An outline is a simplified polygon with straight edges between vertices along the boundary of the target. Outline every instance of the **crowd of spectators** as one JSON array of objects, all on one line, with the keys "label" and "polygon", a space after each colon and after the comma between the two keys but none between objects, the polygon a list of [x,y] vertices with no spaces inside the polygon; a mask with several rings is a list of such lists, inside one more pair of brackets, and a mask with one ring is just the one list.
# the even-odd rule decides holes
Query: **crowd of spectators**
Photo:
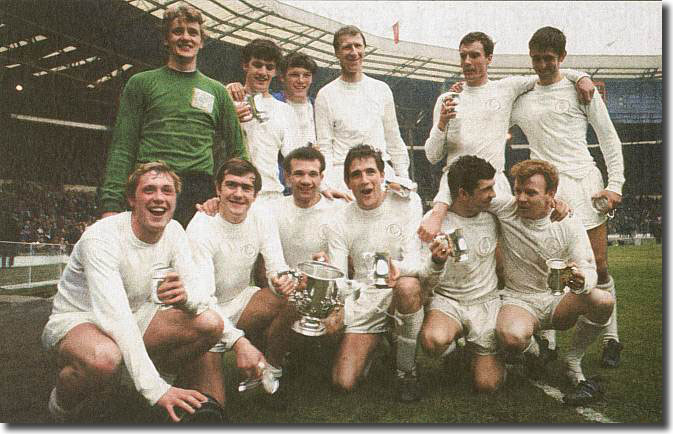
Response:
[{"label": "crowd of spectators", "polygon": [[[0,241],[12,241],[28,243],[37,242],[66,245],[68,251],[79,239],[84,230],[98,218],[95,193],[85,191],[65,190],[61,187],[56,187],[30,182],[7,182],[0,185],[0,199],[3,205],[0,215],[0,223],[3,228]],[[662,205],[660,197],[643,195],[641,196],[625,196],[614,217],[608,223],[608,233],[632,237],[638,234],[649,234],[659,238],[661,233],[662,217]]]},{"label": "crowd of spectators", "polygon": [[662,206],[661,197],[644,195],[639,196],[624,196],[622,203],[615,212],[614,218],[608,221],[608,233],[622,236],[633,237],[637,234],[650,234],[658,239],[661,237],[662,213]]},{"label": "crowd of spectators", "polygon": [[77,242],[88,225],[92,224],[98,216],[95,193],[91,192],[70,190],[66,191],[61,187],[56,187],[30,182],[8,182],[0,185],[0,199],[5,206],[1,215],[4,228],[2,241],[12,241],[28,243],[42,243],[59,244],[70,247]]}]

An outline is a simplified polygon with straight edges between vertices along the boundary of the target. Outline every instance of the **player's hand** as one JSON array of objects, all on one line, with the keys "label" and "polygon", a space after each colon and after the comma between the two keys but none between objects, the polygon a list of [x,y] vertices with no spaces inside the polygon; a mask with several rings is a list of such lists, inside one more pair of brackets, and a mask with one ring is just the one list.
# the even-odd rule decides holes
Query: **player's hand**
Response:
[{"label": "player's hand", "polygon": [[240,123],[248,122],[253,119],[252,110],[250,106],[247,102],[235,102],[236,113]]},{"label": "player's hand", "polygon": [[576,86],[577,95],[579,100],[581,104],[589,104],[592,100],[595,89],[593,82],[590,77],[584,77],[577,81]]},{"label": "player's hand", "polygon": [[295,290],[297,286],[297,282],[295,278],[290,274],[283,274],[281,275],[277,274],[271,277],[271,282],[273,286],[276,293],[280,294],[284,296],[288,296]]},{"label": "player's hand", "polygon": [[245,96],[245,90],[243,86],[240,82],[233,82],[226,85],[226,88],[229,94],[233,101],[240,102],[244,100]]},{"label": "player's hand", "polygon": [[[441,228],[441,221],[443,217],[440,210],[433,208],[433,210],[426,216],[422,219],[421,224],[418,229],[417,233],[420,239],[424,242],[431,242],[436,237],[439,232]],[[447,206],[444,204],[445,208]]]},{"label": "player's hand", "polygon": [[201,204],[195,204],[197,211],[203,212],[210,216],[215,216],[219,211],[219,207],[220,201],[219,197],[214,197],[209,199],[205,202]]},{"label": "player's hand", "polygon": [[388,286],[388,287],[393,288],[395,287],[400,277],[400,272],[399,270],[392,260],[392,259],[388,258],[389,272],[386,282]]},{"label": "player's hand", "polygon": [[261,352],[245,337],[240,337],[235,343],[232,348],[236,355],[236,360],[237,368],[244,373],[246,378],[255,378],[259,376],[258,367],[259,363],[267,364],[266,360]]},{"label": "player's hand", "polygon": [[560,221],[567,217],[568,215],[572,213],[572,210],[567,203],[559,199],[554,199],[552,204],[553,208],[550,217],[551,221]]},{"label": "player's hand", "polygon": [[207,398],[203,394],[196,390],[183,389],[175,387],[171,387],[157,402],[158,406],[165,408],[173,422],[180,422],[181,419],[176,414],[175,409],[180,408],[186,411],[187,413],[192,414],[199,408],[200,408],[202,403],[207,401]]},{"label": "player's hand", "polygon": [[102,213],[101,218],[101,219],[112,216],[118,214],[118,212],[110,211],[109,211]]},{"label": "player's hand", "polygon": [[440,114],[437,126],[440,131],[445,131],[446,127],[450,120],[456,118],[456,112],[457,102],[450,97],[445,97],[442,102],[440,110]]},{"label": "player's hand", "polygon": [[321,191],[321,194],[325,196],[327,198],[332,200],[335,199],[341,199],[345,200],[349,202],[353,201],[353,197],[350,194],[333,189],[330,188],[323,191]]},{"label": "player's hand", "polygon": [[441,239],[441,237],[446,237],[446,235],[440,232],[434,240],[430,243],[429,248],[432,254],[432,260],[435,264],[439,265],[443,265],[452,253],[451,245],[446,241]]},{"label": "player's hand", "polygon": [[609,207],[610,210],[614,210],[622,201],[622,196],[612,191],[608,190],[602,190],[591,197],[600,197],[602,196],[607,198]]},{"label": "player's hand", "polygon": [[464,82],[462,81],[457,81],[451,86],[450,91],[453,92],[459,93],[462,92],[464,84]]},{"label": "player's hand", "polygon": [[334,310],[322,321],[326,328],[326,334],[331,336],[336,334],[340,332],[345,327],[344,320],[344,308],[339,308]]},{"label": "player's hand", "polygon": [[582,271],[578,268],[576,263],[571,262],[566,265],[571,268],[572,273],[572,277],[565,283],[573,292],[581,292],[584,290],[585,282],[585,277]]},{"label": "player's hand", "polygon": [[312,260],[322,262],[329,263],[329,258],[326,252],[322,251],[321,251],[312,255]]},{"label": "player's hand", "polygon": [[163,305],[176,305],[181,304],[187,301],[187,293],[178,274],[173,272],[167,274],[157,290],[157,296]]}]

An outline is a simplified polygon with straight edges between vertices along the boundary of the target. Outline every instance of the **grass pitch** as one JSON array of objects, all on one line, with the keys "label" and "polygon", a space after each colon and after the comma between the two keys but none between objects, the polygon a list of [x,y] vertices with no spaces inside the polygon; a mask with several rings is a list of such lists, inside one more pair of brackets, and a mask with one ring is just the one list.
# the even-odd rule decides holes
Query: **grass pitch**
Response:
[{"label": "grass pitch", "polygon": [[[331,388],[329,380],[329,355],[327,350],[315,350],[315,338],[305,338],[310,344],[295,351],[302,363],[287,373],[287,410],[274,412],[262,404],[263,396],[258,390],[246,396],[236,393],[237,375],[233,353],[226,354],[227,394],[227,409],[233,423],[243,424],[300,423],[364,424],[380,423],[529,424],[576,424],[593,422],[572,407],[566,406],[546,394],[520,375],[509,375],[504,388],[494,395],[477,395],[472,392],[470,374],[459,352],[454,352],[446,365],[419,352],[418,364],[425,395],[421,402],[401,405],[395,398],[392,360],[383,345],[378,351],[368,379],[352,394],[343,394]],[[599,375],[606,392],[605,398],[589,407],[612,421],[624,423],[663,424],[663,344],[662,245],[642,246],[613,246],[608,249],[610,270],[617,284],[619,334],[624,346],[621,366],[617,369],[604,369],[599,366],[600,348],[595,343],[584,358],[584,371],[587,376]],[[565,393],[570,389],[562,373],[560,361],[548,364],[547,375],[541,381]],[[25,270],[0,270],[0,286],[18,282]],[[571,330],[558,334],[558,345],[562,353],[568,347],[572,334]],[[26,295],[49,295],[55,288],[35,288],[16,292]],[[52,269],[33,269],[33,274],[44,279],[54,279]],[[123,422],[117,417],[107,422]]]},{"label": "grass pitch", "polygon": [[[312,351],[303,351],[301,357],[304,361],[300,373],[293,373],[288,385],[288,410],[281,412],[267,410],[261,401],[261,393],[240,397],[235,389],[234,361],[231,354],[227,355],[228,409],[234,423],[449,423],[470,424],[493,423],[503,424],[516,423],[592,423],[573,408],[563,405],[519,375],[510,375],[503,389],[492,396],[478,395],[472,392],[470,375],[460,354],[453,353],[445,368],[441,362],[429,358],[419,351],[419,368],[426,395],[422,401],[412,404],[403,404],[395,401],[392,362],[382,348],[378,353],[368,379],[356,392],[347,395],[337,392],[329,385],[329,370],[325,354],[316,356]],[[584,358],[584,371],[587,376],[598,375],[606,391],[605,399],[589,406],[613,422],[663,424],[662,295],[662,245],[643,246],[617,246],[609,248],[610,270],[617,284],[619,334],[624,346],[621,366],[617,369],[600,368],[600,347],[595,343]],[[565,392],[570,390],[558,360],[547,366],[547,376],[540,381]],[[558,346],[562,352],[569,347],[573,329],[558,334]]]}]

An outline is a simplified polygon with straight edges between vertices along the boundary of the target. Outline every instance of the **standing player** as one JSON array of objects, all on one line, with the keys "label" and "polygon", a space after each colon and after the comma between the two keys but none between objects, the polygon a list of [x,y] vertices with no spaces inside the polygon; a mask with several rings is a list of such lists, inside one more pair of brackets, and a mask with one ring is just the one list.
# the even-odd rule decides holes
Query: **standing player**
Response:
[{"label": "standing player", "polygon": [[333,47],[341,67],[341,76],[321,88],[316,99],[315,116],[318,145],[326,160],[326,182],[330,187],[344,192],[348,192],[348,187],[344,184],[342,176],[344,160],[349,150],[357,145],[368,144],[381,152],[386,166],[386,179],[401,182],[408,177],[409,156],[405,145],[401,137],[396,115],[393,95],[387,84],[366,75],[362,71],[366,43],[363,33],[355,26],[347,26],[340,29],[334,34]]},{"label": "standing player", "polygon": [[[294,318],[293,312],[284,298],[292,292],[294,285],[289,275],[279,276],[279,273],[288,269],[283,257],[277,230],[275,224],[264,208],[251,208],[261,187],[261,175],[251,163],[241,159],[231,159],[221,166],[216,175],[216,187],[219,198],[219,213],[213,217],[198,212],[188,225],[187,233],[197,263],[208,280],[208,288],[212,288],[217,302],[216,309],[254,340],[264,342],[271,370],[277,379],[281,377],[291,322]],[[249,284],[256,259],[261,254],[265,261],[269,286],[261,288]],[[211,349],[209,356],[213,375],[219,375],[221,380],[215,383],[223,387],[220,357],[217,353],[227,349],[224,341]],[[274,399],[279,399],[280,394],[275,394]]]},{"label": "standing player", "polygon": [[[58,292],[54,299],[53,309],[42,336],[44,346],[56,352],[60,370],[56,386],[50,395],[49,410],[58,421],[73,421],[86,401],[97,398],[97,393],[117,378],[120,371],[127,373],[136,389],[152,405],[163,407],[173,421],[179,421],[177,408],[193,414],[208,399],[202,392],[213,394],[207,382],[200,383],[197,373],[203,369],[205,352],[221,337],[240,354],[239,367],[248,369],[259,361],[246,355],[259,354],[233,325],[208,309],[209,301],[193,262],[184,231],[177,222],[171,222],[177,195],[180,191],[180,179],[163,163],[148,163],[138,167],[129,178],[126,191],[131,210],[100,221],[89,228],[75,246],[68,264],[58,285]],[[172,266],[176,271],[167,274],[156,291],[161,305],[152,300],[153,269]],[[201,392],[171,386],[160,376],[160,371],[166,374],[178,374],[185,384],[199,383]]]},{"label": "standing player", "polygon": [[441,233],[447,234],[450,229],[461,228],[469,250],[467,261],[456,262],[448,258],[451,249],[434,240],[429,246],[432,252],[424,271],[428,278],[425,284],[429,287],[434,287],[434,293],[429,302],[420,337],[423,348],[432,355],[439,356],[447,352],[456,339],[462,336],[466,339],[467,347],[473,351],[472,368],[475,389],[480,392],[494,392],[504,379],[504,366],[501,358],[497,353],[497,343],[495,333],[496,320],[500,306],[500,301],[495,270],[495,251],[497,239],[497,229],[495,217],[486,211],[495,195],[494,188],[495,170],[491,164],[476,156],[461,156],[450,165],[447,175],[453,200],[446,217],[442,224]]},{"label": "standing player", "polygon": [[[353,263],[355,280],[366,281],[368,277],[367,253],[386,252],[394,264],[391,274],[392,294],[392,303],[395,308],[397,343],[396,363],[397,367],[397,391],[399,399],[404,402],[417,401],[421,396],[415,364],[417,340],[424,316],[420,283],[417,277],[419,267],[420,241],[415,233],[422,211],[420,199],[415,192],[405,198],[392,191],[384,192],[381,187],[384,176],[384,162],[380,152],[367,145],[352,147],[346,156],[343,175],[356,200],[348,205],[336,216],[329,232],[328,243],[329,260],[347,275],[349,255]],[[366,371],[367,365],[382,333],[387,331],[386,311],[391,303],[390,292],[382,288],[374,292],[367,291],[372,298],[363,295],[354,303],[347,302],[342,312],[345,326],[345,333],[337,353],[332,373],[332,382],[345,391],[353,390]]]},{"label": "standing player", "polygon": [[243,47],[241,64],[245,75],[244,90],[247,95],[259,95],[255,100],[258,109],[264,112],[266,120],[255,118],[250,119],[251,115],[250,107],[246,105],[239,105],[237,112],[242,126],[246,133],[251,161],[260,173],[262,189],[256,197],[256,206],[277,199],[282,198],[284,187],[280,181],[278,170],[278,154],[286,155],[293,149],[299,146],[297,118],[293,110],[289,105],[274,98],[269,91],[270,84],[277,72],[277,68],[282,58],[281,50],[273,41],[264,39],[256,39]]},{"label": "standing player", "polygon": [[[433,126],[425,145],[426,156],[431,163],[437,163],[446,157],[448,165],[456,157],[462,155],[476,155],[492,164],[497,170],[495,191],[500,195],[511,195],[511,188],[504,172],[506,135],[508,131],[512,106],[517,97],[534,86],[536,76],[510,77],[493,81],[488,79],[488,67],[492,60],[494,44],[489,36],[481,32],[470,32],[462,38],[459,45],[460,60],[466,85],[460,96],[460,103],[451,99],[448,93],[440,95],[436,102],[433,114]],[[432,212],[424,220],[423,224],[418,230],[423,241],[431,241],[437,233],[451,201],[445,172],[440,181],[440,186]],[[588,75],[567,69],[564,73],[577,83],[579,94],[588,102],[593,91],[593,85]]]},{"label": "standing player", "polygon": [[125,209],[124,191],[125,181],[136,163],[163,160],[181,176],[184,189],[178,199],[174,217],[185,227],[195,212],[195,205],[213,196],[212,176],[215,168],[229,156],[248,157],[233,104],[222,84],[204,75],[196,69],[198,54],[204,43],[203,17],[196,8],[181,5],[176,8],[167,8],[163,18],[164,43],[168,50],[168,60],[165,67],[136,74],[130,78],[122,95],[109,153],[100,199],[104,218]]},{"label": "standing player", "polygon": [[[621,142],[610,119],[607,109],[600,95],[594,95],[589,106],[579,105],[574,95],[573,84],[561,76],[559,68],[566,55],[565,47],[566,39],[561,31],[552,27],[544,27],[535,32],[529,43],[531,61],[539,79],[534,89],[517,100],[512,115],[512,123],[519,125],[528,138],[532,158],[549,161],[559,169],[560,177],[557,196],[565,201],[574,209],[587,231],[595,257],[598,276],[598,288],[607,291],[616,297],[614,281],[608,272],[607,251],[607,213],[620,205],[622,188],[625,181]],[[617,311],[615,306],[612,318],[604,332],[602,362],[603,367],[618,367],[620,360],[620,353],[623,347],[619,340],[617,328]],[[607,187],[604,187],[602,176],[587,148],[586,136],[589,123],[595,131],[607,166],[608,178]],[[583,352],[578,347],[578,342],[585,331],[581,321],[576,328],[574,341],[566,358],[566,364],[570,366],[579,365]],[[604,209],[596,209],[591,202],[600,199],[607,201]]]},{"label": "standing player", "polygon": [[[582,353],[609,320],[613,310],[614,299],[610,293],[595,288],[597,279],[595,263],[588,236],[578,219],[571,216],[559,222],[551,222],[550,217],[558,184],[558,171],[551,163],[539,160],[527,160],[512,166],[511,173],[515,180],[515,198],[494,199],[489,210],[497,216],[500,224],[505,289],[502,295],[502,306],[498,315],[496,333],[501,344],[506,351],[520,353],[525,351],[536,352],[536,342],[532,337],[535,332],[546,329],[567,330],[577,323],[582,324],[586,331],[578,348]],[[564,401],[572,405],[582,405],[598,397],[600,389],[596,383],[584,377],[578,362],[569,373],[576,390],[565,396]],[[572,278],[567,284],[570,288],[570,292],[558,295],[551,293],[547,286],[547,267],[546,261],[550,259],[561,259],[573,267]]]}]

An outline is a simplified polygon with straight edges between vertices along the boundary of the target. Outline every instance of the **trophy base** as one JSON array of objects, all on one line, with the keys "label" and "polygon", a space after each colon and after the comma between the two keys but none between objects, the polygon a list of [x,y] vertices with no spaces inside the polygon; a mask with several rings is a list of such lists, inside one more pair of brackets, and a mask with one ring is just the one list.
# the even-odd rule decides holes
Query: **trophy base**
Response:
[{"label": "trophy base", "polygon": [[305,336],[323,336],[326,332],[326,328],[320,319],[313,317],[307,316],[303,316],[302,318],[294,322],[292,326],[292,330],[296,332]]}]

